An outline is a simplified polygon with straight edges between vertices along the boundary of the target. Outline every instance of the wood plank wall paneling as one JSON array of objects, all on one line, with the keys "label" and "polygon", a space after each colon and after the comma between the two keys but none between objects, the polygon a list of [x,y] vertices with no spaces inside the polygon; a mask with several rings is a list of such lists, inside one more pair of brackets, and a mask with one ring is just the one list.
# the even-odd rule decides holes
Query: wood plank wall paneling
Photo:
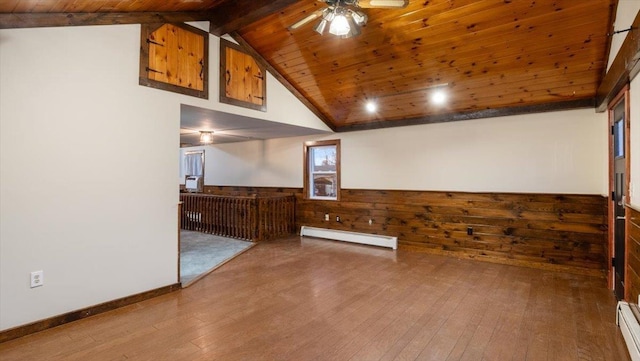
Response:
[{"label": "wood plank wall paneling", "polygon": [[204,90],[204,79],[200,77],[201,71],[201,67],[199,63],[204,57],[204,39],[198,34],[193,33],[171,24],[165,24],[150,35],[149,40],[149,69],[153,70],[148,72],[149,79],[184,87],[190,88],[194,88],[201,91]]},{"label": "wood plank wall paneling", "polygon": [[638,302],[638,297],[640,294],[640,211],[630,207],[627,207],[628,228],[627,257],[627,266],[628,268],[627,279],[625,283],[629,290],[629,302]]},{"label": "wood plank wall paneling", "polygon": [[[205,192],[221,194],[240,191],[259,192],[287,192],[296,194],[296,228],[302,225],[360,232],[397,236],[400,248],[413,251],[443,254],[495,262],[566,271],[601,276],[606,267],[607,246],[606,198],[595,195],[484,193],[341,189],[341,202],[309,200],[304,199],[301,188],[269,188],[205,186]],[[330,214],[330,221],[323,221],[326,213]],[[472,230],[472,235],[467,234],[469,226]],[[336,223],[336,216],[340,216],[341,221]]]},{"label": "wood plank wall paneling", "polygon": [[605,198],[603,202],[603,210],[604,218],[603,222],[606,224],[606,228],[604,232],[603,241],[603,255],[605,258],[603,268],[605,277],[609,280],[612,276],[612,268],[610,248],[610,242],[611,242],[608,216],[609,218],[609,209],[610,199]]}]

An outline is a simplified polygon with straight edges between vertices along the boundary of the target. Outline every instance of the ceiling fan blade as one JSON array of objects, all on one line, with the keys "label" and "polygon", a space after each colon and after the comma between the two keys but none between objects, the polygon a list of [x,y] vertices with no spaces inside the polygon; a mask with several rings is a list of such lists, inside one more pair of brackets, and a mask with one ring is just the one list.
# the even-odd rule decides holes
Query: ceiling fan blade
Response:
[{"label": "ceiling fan blade", "polygon": [[362,8],[405,8],[408,4],[410,0],[358,0],[357,5]]},{"label": "ceiling fan blade", "polygon": [[288,30],[295,30],[319,17],[323,14],[324,9],[322,9],[314,12],[304,18],[293,24],[288,27]]}]

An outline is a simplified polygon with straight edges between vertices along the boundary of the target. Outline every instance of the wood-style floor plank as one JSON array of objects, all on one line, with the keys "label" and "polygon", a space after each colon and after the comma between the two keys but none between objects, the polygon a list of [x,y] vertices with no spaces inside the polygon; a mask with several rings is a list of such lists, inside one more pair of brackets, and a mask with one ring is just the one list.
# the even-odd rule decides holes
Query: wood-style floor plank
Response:
[{"label": "wood-style floor plank", "polygon": [[1,344],[0,357],[3,361],[18,360],[253,360],[412,360],[476,361],[480,360],[617,361],[630,360],[615,321],[615,298],[600,278],[465,260],[307,238],[293,237],[260,244],[210,274],[189,288]]}]

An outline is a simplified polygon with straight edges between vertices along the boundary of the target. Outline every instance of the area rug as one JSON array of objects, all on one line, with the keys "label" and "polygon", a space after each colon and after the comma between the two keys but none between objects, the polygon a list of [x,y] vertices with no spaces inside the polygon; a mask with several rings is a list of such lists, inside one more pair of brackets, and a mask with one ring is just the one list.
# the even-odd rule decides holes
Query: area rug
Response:
[{"label": "area rug", "polygon": [[180,281],[183,287],[187,287],[213,270],[255,245],[251,242],[217,236],[193,231],[181,230],[180,265]]}]

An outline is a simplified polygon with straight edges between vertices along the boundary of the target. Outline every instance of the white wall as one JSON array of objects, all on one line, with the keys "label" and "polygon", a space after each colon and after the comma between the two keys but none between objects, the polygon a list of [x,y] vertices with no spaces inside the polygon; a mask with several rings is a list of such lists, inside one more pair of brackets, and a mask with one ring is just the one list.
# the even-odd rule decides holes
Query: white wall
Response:
[{"label": "white wall", "polygon": [[[9,328],[177,282],[177,219],[180,107],[182,103],[323,129],[325,125],[272,78],[268,77],[268,109],[266,113],[217,103],[218,44],[217,37],[210,37],[210,100],[204,100],[138,85],[140,27],[136,25],[0,30],[0,331]],[[44,287],[29,289],[29,273],[44,270]]]},{"label": "white wall", "polygon": [[[4,329],[102,302],[175,283],[177,263],[176,257],[177,201],[175,178],[179,124],[179,104],[169,102],[166,95],[137,85],[139,26],[6,30],[0,32],[0,271],[0,328]],[[29,289],[29,274],[36,270],[44,270],[44,287]],[[139,135],[153,128],[154,137],[145,139]],[[134,179],[144,186],[134,187]]]},{"label": "white wall", "polygon": [[590,109],[580,110],[506,117],[335,134],[318,137],[305,137],[227,144],[208,148],[206,160],[220,168],[218,173],[207,170],[207,184],[222,185],[302,187],[302,147],[304,141],[315,139],[341,139],[342,188],[472,191],[568,193],[587,194],[606,194],[607,134],[606,118]]},{"label": "white wall", "polygon": [[280,187],[302,187],[302,159],[303,143],[308,140],[321,139],[317,137],[292,137],[260,141],[252,141],[237,143],[231,143],[202,147],[193,147],[185,148],[181,152],[201,149],[205,149],[205,185],[212,185]]},{"label": "white wall", "polygon": [[[219,98],[220,94],[218,85],[220,73],[220,56],[219,52],[220,44],[220,38],[211,35],[209,39],[209,47],[210,51],[209,64],[209,100],[191,97],[182,103],[196,106],[262,119],[316,129],[320,129],[330,131],[328,127],[269,73],[267,73],[267,110],[266,112],[240,107],[219,102]],[[195,22],[190,24],[208,32],[209,27],[207,22]],[[227,40],[233,41],[230,37]]]}]

